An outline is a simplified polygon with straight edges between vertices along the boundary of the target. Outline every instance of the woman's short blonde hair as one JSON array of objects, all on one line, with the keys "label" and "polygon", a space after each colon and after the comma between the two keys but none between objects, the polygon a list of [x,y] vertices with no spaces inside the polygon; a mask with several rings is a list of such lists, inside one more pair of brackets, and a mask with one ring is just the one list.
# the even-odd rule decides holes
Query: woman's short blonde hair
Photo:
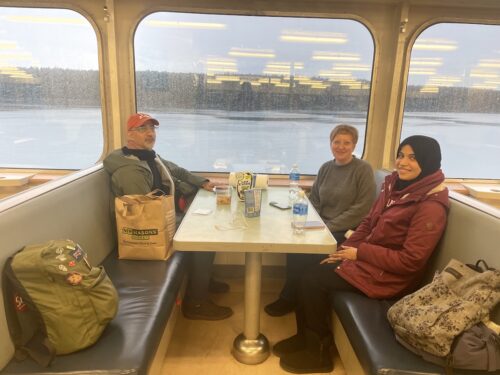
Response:
[{"label": "woman's short blonde hair", "polygon": [[346,134],[351,135],[354,145],[356,145],[358,140],[358,132],[356,128],[350,125],[344,124],[339,124],[331,131],[330,136],[330,144],[338,134]]}]

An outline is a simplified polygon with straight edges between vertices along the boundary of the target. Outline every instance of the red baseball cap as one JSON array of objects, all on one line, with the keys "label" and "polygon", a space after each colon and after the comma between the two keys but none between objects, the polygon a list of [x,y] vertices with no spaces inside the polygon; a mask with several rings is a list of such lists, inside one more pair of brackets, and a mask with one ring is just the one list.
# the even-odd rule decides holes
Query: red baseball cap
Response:
[{"label": "red baseball cap", "polygon": [[143,125],[148,121],[152,121],[154,125],[159,125],[159,121],[149,115],[144,113],[135,113],[130,116],[127,122],[127,130],[130,130]]}]

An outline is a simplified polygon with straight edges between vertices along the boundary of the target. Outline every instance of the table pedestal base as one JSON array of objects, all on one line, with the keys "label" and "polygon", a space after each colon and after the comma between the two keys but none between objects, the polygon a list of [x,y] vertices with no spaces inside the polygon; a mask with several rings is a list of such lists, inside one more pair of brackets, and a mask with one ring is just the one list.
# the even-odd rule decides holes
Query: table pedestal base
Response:
[{"label": "table pedestal base", "polygon": [[244,332],[237,336],[234,340],[232,354],[240,362],[246,364],[257,364],[261,363],[267,359],[270,353],[269,343],[266,337],[260,333],[260,310],[261,277],[262,253],[247,252],[245,255],[245,299],[244,322]]},{"label": "table pedestal base", "polygon": [[262,334],[258,335],[257,339],[246,339],[245,335],[242,333],[236,337],[233,343],[233,348],[232,353],[236,360],[242,363],[250,365],[258,364],[263,362],[267,359],[270,354],[270,348],[269,343],[266,337]]}]

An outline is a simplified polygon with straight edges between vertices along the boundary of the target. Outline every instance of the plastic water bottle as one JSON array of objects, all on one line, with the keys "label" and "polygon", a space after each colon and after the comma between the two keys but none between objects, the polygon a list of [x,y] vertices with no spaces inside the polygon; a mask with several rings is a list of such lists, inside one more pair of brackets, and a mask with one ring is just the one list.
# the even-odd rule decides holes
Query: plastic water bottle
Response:
[{"label": "plastic water bottle", "polygon": [[297,164],[293,164],[291,171],[290,169],[289,178],[289,202],[292,207],[294,203],[298,196],[298,193],[300,189],[299,187],[300,173]]},{"label": "plastic water bottle", "polygon": [[296,200],[293,205],[293,223],[294,233],[299,234],[303,233],[305,224],[307,219],[308,211],[308,203],[305,197],[305,194],[303,190],[299,190],[298,194],[298,198]]}]

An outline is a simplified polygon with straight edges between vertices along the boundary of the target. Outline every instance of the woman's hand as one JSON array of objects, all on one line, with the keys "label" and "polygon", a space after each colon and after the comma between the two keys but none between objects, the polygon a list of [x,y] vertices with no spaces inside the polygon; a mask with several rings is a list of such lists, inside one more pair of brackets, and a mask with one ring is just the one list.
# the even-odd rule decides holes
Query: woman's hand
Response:
[{"label": "woman's hand", "polygon": [[319,263],[321,264],[330,263],[334,263],[345,259],[354,260],[358,259],[357,258],[357,248],[345,246],[341,246],[341,249],[331,254],[326,258]]}]

